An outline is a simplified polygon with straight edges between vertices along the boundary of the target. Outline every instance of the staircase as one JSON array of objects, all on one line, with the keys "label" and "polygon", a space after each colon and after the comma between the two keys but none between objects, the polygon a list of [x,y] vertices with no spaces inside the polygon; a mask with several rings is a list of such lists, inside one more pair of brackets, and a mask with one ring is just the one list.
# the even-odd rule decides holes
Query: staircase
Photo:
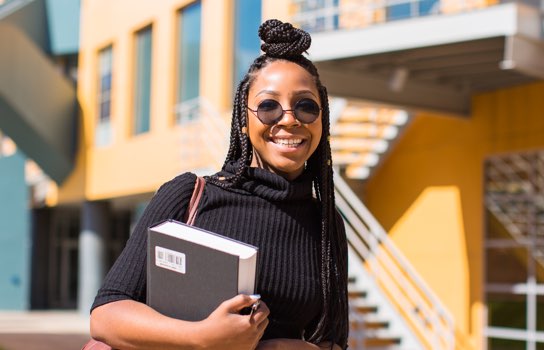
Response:
[{"label": "staircase", "polygon": [[[455,344],[452,318],[439,301],[389,239],[387,234],[336,171],[335,184],[337,205],[345,220],[349,246],[349,272],[350,336],[349,343],[351,349],[385,350],[454,350]],[[406,113],[384,109],[373,111],[370,107],[340,99],[332,99],[330,104],[333,153],[333,161],[341,166],[351,178],[364,179],[378,163],[365,161],[373,157],[382,157],[408,120]],[[218,169],[223,162],[228,143],[228,118],[217,111],[203,97],[176,108],[179,118],[190,123],[199,123],[199,129],[207,128],[198,134],[207,141],[196,143],[207,146],[195,148],[189,135],[184,135],[188,148],[195,151],[194,157],[207,157],[212,160],[209,167]],[[205,174],[207,169],[201,169]]]},{"label": "staircase", "polygon": [[401,131],[407,124],[409,117],[406,111],[388,108],[380,108],[359,102],[334,97],[331,101],[331,146],[333,162],[336,166],[345,171],[346,176],[351,179],[366,180],[377,166],[391,147],[392,143],[397,139]]},{"label": "staircase", "polygon": [[531,252],[537,263],[544,268],[544,151],[536,151],[538,152],[522,153],[491,157],[486,162],[486,192],[485,199],[486,207],[504,227],[512,239],[522,246],[532,246]]}]

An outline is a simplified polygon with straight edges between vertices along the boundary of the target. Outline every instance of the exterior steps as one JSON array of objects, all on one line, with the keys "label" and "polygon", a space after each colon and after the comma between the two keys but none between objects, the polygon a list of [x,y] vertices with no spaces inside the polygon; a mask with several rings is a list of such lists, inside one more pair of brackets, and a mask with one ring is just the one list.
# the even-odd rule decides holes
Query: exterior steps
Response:
[{"label": "exterior steps", "polygon": [[384,155],[391,148],[390,144],[395,141],[404,125],[408,122],[409,117],[405,111],[388,108],[377,107],[351,100],[335,98],[331,110],[331,146],[334,164],[344,170],[348,178],[363,180],[369,177],[372,170],[378,166]]},{"label": "exterior steps", "polygon": [[390,330],[390,321],[380,318],[378,312],[380,306],[370,303],[366,300],[367,296],[367,291],[356,289],[355,282],[355,278],[350,279],[350,288],[348,292],[348,296],[350,305],[350,330],[349,349],[366,349],[370,350],[389,349],[393,346],[398,346],[401,342],[401,338],[393,334]]}]

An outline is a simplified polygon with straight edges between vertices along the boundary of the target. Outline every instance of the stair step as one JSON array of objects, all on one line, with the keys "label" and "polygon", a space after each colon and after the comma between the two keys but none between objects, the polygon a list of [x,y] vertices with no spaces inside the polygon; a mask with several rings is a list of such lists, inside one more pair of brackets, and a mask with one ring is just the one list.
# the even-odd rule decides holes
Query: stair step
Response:
[{"label": "stair step", "polygon": [[348,106],[339,119],[343,121],[363,122],[386,123],[396,125],[402,125],[406,123],[408,119],[408,115],[404,110],[384,109],[372,107],[368,107]]},{"label": "stair step", "polygon": [[359,298],[366,298],[367,294],[367,292],[366,291],[350,290],[352,291],[348,291],[348,298],[352,299]]},{"label": "stair step", "polygon": [[388,142],[382,139],[373,139],[356,137],[338,136],[333,136],[331,139],[331,150],[336,151],[343,151],[341,150],[349,151],[364,152],[379,153],[383,153],[387,150],[388,146]]},{"label": "stair step", "polygon": [[365,314],[375,313],[378,311],[378,307],[373,305],[356,305],[358,306],[354,306],[354,311],[358,313]]},{"label": "stair step", "polygon": [[395,138],[398,133],[398,129],[396,126],[388,125],[378,125],[371,123],[348,123],[336,122],[338,123],[331,127],[331,135],[354,136],[364,138],[374,138],[385,139],[389,140]]},{"label": "stair step", "polygon": [[391,324],[387,321],[364,321],[364,329],[370,330],[368,329],[375,330],[379,330],[388,328],[390,325]]},{"label": "stair step", "polygon": [[391,346],[400,344],[401,340],[400,338],[396,337],[368,337],[367,339],[366,337],[364,342],[367,347],[375,347],[379,346],[380,347]]}]

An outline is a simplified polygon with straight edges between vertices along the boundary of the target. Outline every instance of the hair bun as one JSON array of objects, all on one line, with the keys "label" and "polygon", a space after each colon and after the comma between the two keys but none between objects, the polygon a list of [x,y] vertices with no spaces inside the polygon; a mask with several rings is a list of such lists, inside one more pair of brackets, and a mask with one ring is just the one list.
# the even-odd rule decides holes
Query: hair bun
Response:
[{"label": "hair bun", "polygon": [[264,22],[259,28],[258,35],[264,43],[260,47],[268,56],[280,58],[288,58],[301,55],[308,50],[311,44],[311,37],[306,31],[295,28],[289,23],[284,23],[276,19],[272,19]]}]

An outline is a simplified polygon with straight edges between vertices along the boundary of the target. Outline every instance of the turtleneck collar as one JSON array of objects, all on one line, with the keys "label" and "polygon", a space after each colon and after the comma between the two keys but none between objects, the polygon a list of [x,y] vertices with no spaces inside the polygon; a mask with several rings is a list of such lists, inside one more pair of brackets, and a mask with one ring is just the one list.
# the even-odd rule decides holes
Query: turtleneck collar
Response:
[{"label": "turtleneck collar", "polygon": [[[253,194],[269,200],[279,201],[288,200],[307,199],[312,197],[312,179],[311,174],[305,171],[295,179],[290,181],[279,175],[261,168],[249,167],[245,171],[239,184],[233,191],[241,191]],[[234,174],[236,170],[236,162],[231,162],[225,165],[224,170],[220,172],[220,175],[227,176]]]}]

